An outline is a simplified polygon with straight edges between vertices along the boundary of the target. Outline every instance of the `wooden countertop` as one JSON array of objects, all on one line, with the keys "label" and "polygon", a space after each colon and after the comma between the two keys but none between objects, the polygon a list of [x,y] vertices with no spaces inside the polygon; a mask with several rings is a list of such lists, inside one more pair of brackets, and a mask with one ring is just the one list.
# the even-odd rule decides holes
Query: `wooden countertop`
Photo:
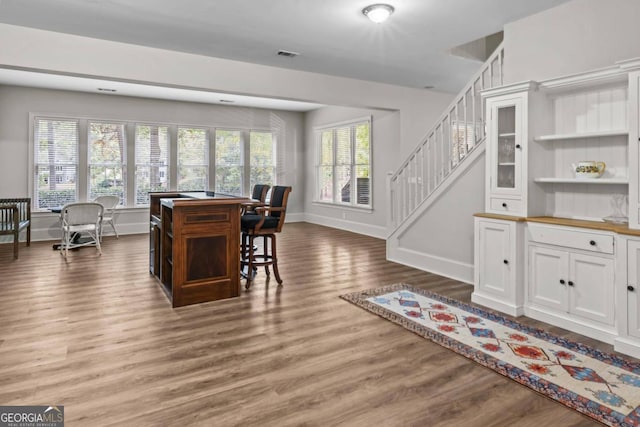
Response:
[{"label": "wooden countertop", "polygon": [[202,193],[190,193],[186,192],[180,194],[180,196],[176,198],[173,197],[160,199],[160,203],[164,206],[171,208],[175,206],[205,206],[218,204],[222,205],[237,204],[239,205],[244,203],[251,199],[245,197],[237,196],[223,195],[221,194],[213,196],[208,196]]},{"label": "wooden countertop", "polygon": [[604,222],[580,220],[567,218],[542,216],[538,217],[517,217],[499,214],[483,213],[477,213],[473,216],[495,219],[519,222],[531,222],[555,225],[575,227],[613,232],[626,235],[640,236],[640,230],[633,229],[629,229],[628,225],[624,224],[613,224]]}]

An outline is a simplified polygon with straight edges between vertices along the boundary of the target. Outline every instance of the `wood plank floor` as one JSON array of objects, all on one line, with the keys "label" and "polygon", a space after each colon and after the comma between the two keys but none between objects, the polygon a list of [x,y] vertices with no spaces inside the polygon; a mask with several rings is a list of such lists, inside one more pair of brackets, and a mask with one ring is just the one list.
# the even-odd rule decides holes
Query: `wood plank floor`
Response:
[{"label": "wood plank floor", "polygon": [[[19,261],[12,260],[11,245],[0,245],[0,405],[64,404],[67,426],[291,426],[371,426],[585,426],[597,423],[516,383],[338,298],[339,294],[403,282],[469,302],[472,286],[386,261],[384,241],[339,230],[303,223],[286,224],[278,242],[282,287],[266,283],[262,270],[252,289],[233,299],[173,309],[148,271],[148,237],[139,235],[105,239],[101,258],[91,247],[72,252],[67,264],[48,242],[36,242],[29,249],[21,245]],[[610,351],[610,346],[551,327],[552,332]]]}]

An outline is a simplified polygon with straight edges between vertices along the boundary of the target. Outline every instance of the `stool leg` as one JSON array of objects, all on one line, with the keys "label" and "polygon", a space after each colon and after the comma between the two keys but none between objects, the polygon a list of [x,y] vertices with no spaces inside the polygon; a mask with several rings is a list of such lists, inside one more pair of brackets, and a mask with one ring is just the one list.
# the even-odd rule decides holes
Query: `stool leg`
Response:
[{"label": "stool leg", "polygon": [[282,283],[282,279],[280,277],[277,263],[276,246],[276,238],[275,234],[273,234],[269,237],[271,237],[271,254],[272,258],[274,275],[275,275],[277,283],[280,284]]},{"label": "stool leg", "polygon": [[[263,244],[264,262],[268,261],[268,255],[269,257],[268,250],[268,235],[264,235],[266,236],[263,236]],[[265,269],[266,276],[269,277],[270,275],[270,271],[267,263],[264,267]]]},{"label": "stool leg", "polygon": [[253,243],[254,237],[253,235],[249,235],[249,249],[248,247],[249,253],[248,260],[247,277],[245,287],[247,290],[250,288],[253,276],[253,266],[254,256]]}]

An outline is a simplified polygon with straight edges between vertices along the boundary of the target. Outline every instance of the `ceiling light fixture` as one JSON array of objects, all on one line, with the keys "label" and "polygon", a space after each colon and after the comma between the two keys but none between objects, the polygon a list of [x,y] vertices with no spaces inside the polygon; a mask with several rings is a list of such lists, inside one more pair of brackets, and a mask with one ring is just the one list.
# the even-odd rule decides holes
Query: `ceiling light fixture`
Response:
[{"label": "ceiling light fixture", "polygon": [[372,21],[376,23],[381,23],[387,20],[390,15],[394,12],[394,8],[390,5],[386,4],[375,4],[365,7],[361,12],[366,16]]}]

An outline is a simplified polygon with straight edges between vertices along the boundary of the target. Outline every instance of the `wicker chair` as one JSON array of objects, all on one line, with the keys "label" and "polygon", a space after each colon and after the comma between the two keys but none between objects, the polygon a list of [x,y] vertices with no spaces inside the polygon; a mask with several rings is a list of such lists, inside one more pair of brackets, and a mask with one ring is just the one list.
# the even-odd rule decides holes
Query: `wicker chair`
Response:
[{"label": "wicker chair", "polygon": [[26,229],[26,244],[30,247],[31,237],[31,198],[6,198],[0,200],[0,235],[13,235],[14,257],[17,260],[19,251],[19,235],[21,231]]},{"label": "wicker chair", "polygon": [[101,225],[100,232],[100,239],[102,242],[103,232],[102,227],[107,224],[111,225],[117,240],[119,237],[117,230],[115,226],[115,211],[120,202],[120,197],[113,195],[108,195],[106,196],[100,196],[95,199],[95,203],[100,203],[104,208],[104,212]]},{"label": "wicker chair", "polygon": [[[94,202],[79,202],[65,205],[61,211],[61,222],[62,236],[60,250],[66,261],[68,254],[68,250],[84,246],[95,245],[98,252],[101,256],[100,234],[101,224],[104,208],[102,204]],[[79,233],[84,233],[90,237],[81,241],[77,241],[72,237]]]}]

